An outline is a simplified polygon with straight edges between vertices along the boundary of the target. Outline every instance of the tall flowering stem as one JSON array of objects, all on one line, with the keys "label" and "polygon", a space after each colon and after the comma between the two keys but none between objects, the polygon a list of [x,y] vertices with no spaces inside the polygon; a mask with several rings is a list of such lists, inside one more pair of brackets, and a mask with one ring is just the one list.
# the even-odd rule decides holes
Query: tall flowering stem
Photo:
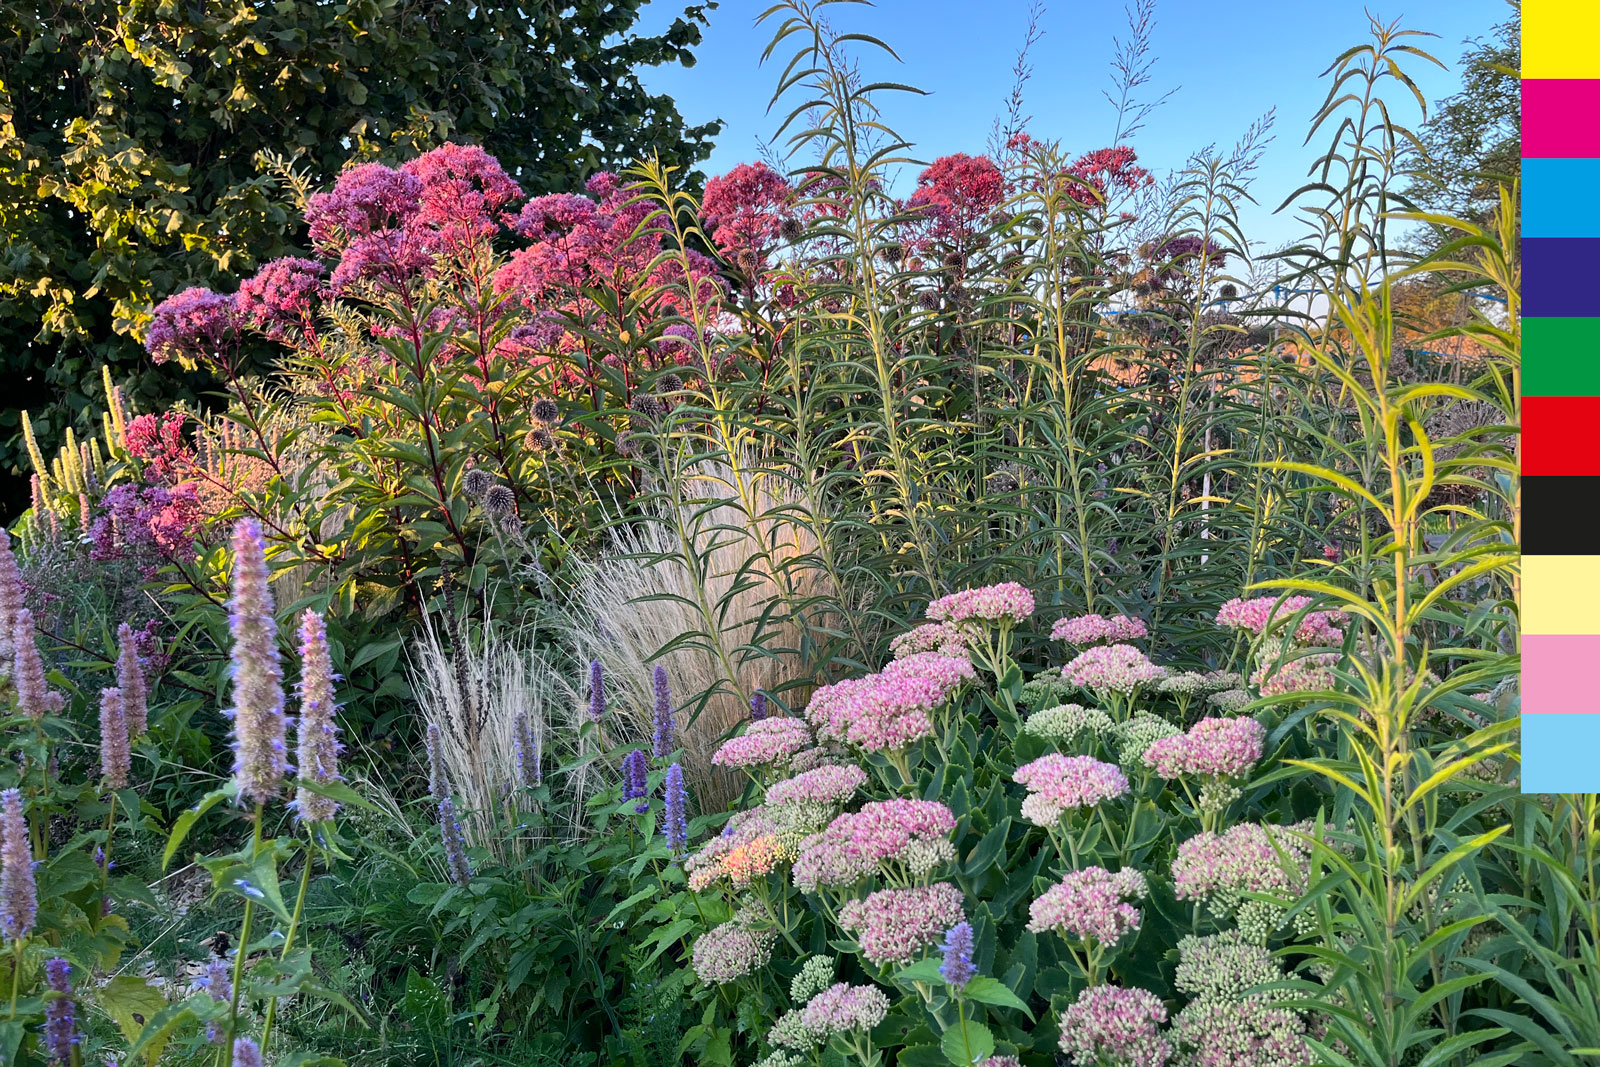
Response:
[{"label": "tall flowering stem", "polygon": [[232,644],[233,707],[228,713],[233,720],[235,772],[241,798],[263,805],[278,795],[287,769],[283,677],[276,640],[277,630],[262,533],[258,524],[247,518],[236,525],[233,536],[235,563],[232,596],[229,603]]},{"label": "tall flowering stem", "polygon": [[[301,781],[326,786],[341,780],[338,769],[340,746],[334,715],[335,705],[332,667],[324,619],[320,614],[308,610],[302,616],[300,629],[301,645],[300,716],[297,729],[299,774]],[[311,823],[332,819],[340,807],[337,802],[302,785],[297,790],[294,806],[301,821]]]},{"label": "tall flowering stem", "polygon": [[669,757],[674,747],[675,722],[668,676],[665,667],[658,664],[653,670],[654,705],[653,726],[653,755],[656,760],[663,761]]},{"label": "tall flowering stem", "polygon": [[121,691],[123,707],[127,723],[127,731],[130,738],[142,736],[148,729],[148,688],[138,653],[136,636],[130,624],[125,622],[118,628],[118,656],[116,664],[116,687]]},{"label": "tall flowering stem", "polygon": [[11,942],[14,956],[10,1014],[15,1018],[25,940],[33,929],[37,913],[38,901],[28,829],[20,790],[12,788],[0,793],[0,933]]}]

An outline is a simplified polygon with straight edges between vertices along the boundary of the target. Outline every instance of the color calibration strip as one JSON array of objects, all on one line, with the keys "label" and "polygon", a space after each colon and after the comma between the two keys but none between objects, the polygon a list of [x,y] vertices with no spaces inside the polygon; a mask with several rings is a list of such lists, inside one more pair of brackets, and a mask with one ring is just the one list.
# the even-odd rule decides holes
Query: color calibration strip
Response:
[{"label": "color calibration strip", "polygon": [[1532,793],[1600,792],[1600,544],[1600,346],[1600,288],[1591,266],[1600,262],[1600,4],[1593,0],[1527,0],[1523,7],[1522,126],[1523,295],[1522,570],[1522,790]]}]

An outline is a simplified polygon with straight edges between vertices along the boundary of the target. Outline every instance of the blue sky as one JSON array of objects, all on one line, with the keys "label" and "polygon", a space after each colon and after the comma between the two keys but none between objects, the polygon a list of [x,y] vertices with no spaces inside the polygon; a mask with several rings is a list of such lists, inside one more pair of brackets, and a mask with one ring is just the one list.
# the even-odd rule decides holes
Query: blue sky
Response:
[{"label": "blue sky", "polygon": [[[1368,20],[1362,0],[1157,0],[1151,55],[1157,56],[1146,98],[1176,90],[1131,141],[1145,166],[1159,174],[1181,167],[1190,153],[1210,143],[1230,147],[1253,121],[1276,105],[1275,134],[1251,190],[1259,205],[1244,212],[1250,239],[1275,248],[1302,232],[1289,212],[1272,213],[1301,183],[1321,144],[1301,145],[1328,89],[1319,76],[1339,52],[1366,39]],[[885,99],[887,121],[927,160],[955,151],[982,152],[1013,84],[1012,68],[1029,20],[1029,0],[881,0],[876,7],[842,3],[829,9],[837,29],[875,35],[896,49],[904,63],[873,59],[864,69],[869,78],[910,83],[931,95],[892,94]],[[706,171],[714,175],[757,156],[758,141],[770,139],[787,108],[768,113],[767,105],[791,48],[764,67],[759,61],[773,28],[754,24],[768,0],[724,0],[711,16],[695,67],[648,69],[642,77],[649,88],[672,95],[689,123],[718,118],[726,123]],[[1045,33],[1030,52],[1033,74],[1024,95],[1031,133],[1077,152],[1107,145],[1115,132],[1116,112],[1102,92],[1112,88],[1113,38],[1129,36],[1122,4],[1048,0],[1040,24]],[[1366,0],[1380,18],[1439,35],[1411,40],[1447,64],[1443,71],[1415,59],[1409,70],[1430,102],[1456,91],[1464,39],[1488,35],[1509,11],[1504,0]],[[640,25],[652,29],[674,14],[672,3],[654,0]],[[1414,108],[1401,107],[1401,121],[1415,122]]]}]

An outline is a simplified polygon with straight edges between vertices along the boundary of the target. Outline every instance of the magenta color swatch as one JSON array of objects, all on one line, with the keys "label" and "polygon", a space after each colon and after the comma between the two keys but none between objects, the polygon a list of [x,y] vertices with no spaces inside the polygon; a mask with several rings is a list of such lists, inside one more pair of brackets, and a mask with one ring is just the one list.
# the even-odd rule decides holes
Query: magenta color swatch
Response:
[{"label": "magenta color swatch", "polygon": [[1522,714],[1600,714],[1600,687],[1596,683],[1596,669],[1600,662],[1600,635],[1524,635],[1522,641]]},{"label": "magenta color swatch", "polygon": [[1522,156],[1529,159],[1548,158],[1600,158],[1600,79],[1523,79],[1522,84]]}]

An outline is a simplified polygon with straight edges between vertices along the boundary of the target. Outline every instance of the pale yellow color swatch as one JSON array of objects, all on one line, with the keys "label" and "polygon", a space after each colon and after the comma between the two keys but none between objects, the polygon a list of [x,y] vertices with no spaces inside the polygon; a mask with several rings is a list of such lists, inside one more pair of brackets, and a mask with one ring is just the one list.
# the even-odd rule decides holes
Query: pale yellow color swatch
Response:
[{"label": "pale yellow color swatch", "polygon": [[1521,626],[1523,634],[1558,635],[1600,635],[1600,556],[1578,555],[1531,555],[1522,557],[1522,597]]},{"label": "pale yellow color swatch", "polygon": [[1600,0],[1526,0],[1523,6],[1522,56],[1522,76],[1526,79],[1575,79],[1600,78]]}]

